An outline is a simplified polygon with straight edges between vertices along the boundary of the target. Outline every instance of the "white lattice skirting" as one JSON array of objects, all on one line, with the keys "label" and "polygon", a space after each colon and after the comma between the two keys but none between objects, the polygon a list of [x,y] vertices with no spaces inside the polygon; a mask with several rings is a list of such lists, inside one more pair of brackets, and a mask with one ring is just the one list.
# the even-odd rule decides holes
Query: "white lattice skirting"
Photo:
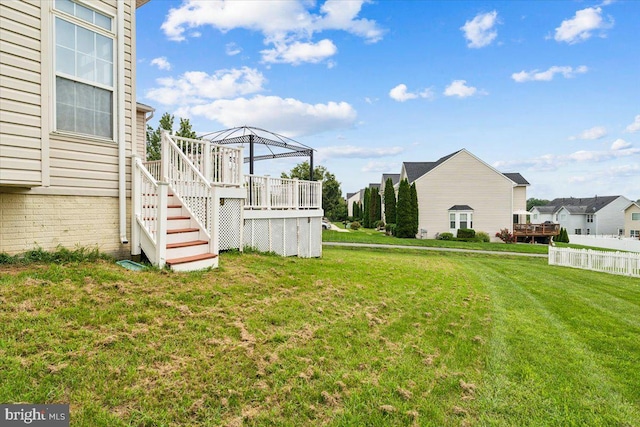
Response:
[{"label": "white lattice skirting", "polygon": [[305,258],[322,256],[322,234],[321,219],[323,214],[322,210],[309,210],[259,211],[245,210],[244,215],[243,242],[245,247],[250,247],[262,252],[273,252],[282,256],[296,256]]}]

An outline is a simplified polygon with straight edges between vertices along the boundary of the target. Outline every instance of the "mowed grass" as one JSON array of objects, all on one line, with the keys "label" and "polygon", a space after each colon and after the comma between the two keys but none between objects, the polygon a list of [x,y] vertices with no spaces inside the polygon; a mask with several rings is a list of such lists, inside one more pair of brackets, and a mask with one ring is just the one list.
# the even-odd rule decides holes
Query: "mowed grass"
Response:
[{"label": "mowed grass", "polygon": [[458,425],[543,426],[638,426],[640,418],[640,280],[546,265],[545,259],[450,253],[334,248],[325,248],[322,259],[301,259],[252,254],[223,254],[219,270],[179,275],[162,271],[131,272],[108,262],[0,267],[0,402],[71,403],[72,426],[240,426],[289,426],[312,425],[355,426]]},{"label": "mowed grass", "polygon": [[[511,252],[535,254],[548,254],[548,245],[540,244],[507,244],[500,242],[472,242],[437,240],[432,238],[426,239],[405,239],[387,235],[383,232],[371,229],[361,228],[357,230],[349,230],[349,232],[341,232],[333,230],[323,230],[321,239],[325,242],[335,242],[358,243],[412,246],[443,248],[448,248],[506,252]],[[564,244],[558,244],[558,246],[568,246]]]}]

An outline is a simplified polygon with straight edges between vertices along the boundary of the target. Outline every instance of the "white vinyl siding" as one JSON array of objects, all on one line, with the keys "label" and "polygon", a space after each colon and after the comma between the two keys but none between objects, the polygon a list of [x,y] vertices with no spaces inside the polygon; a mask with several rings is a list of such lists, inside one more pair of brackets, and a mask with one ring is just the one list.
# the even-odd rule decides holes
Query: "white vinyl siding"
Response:
[{"label": "white vinyl siding", "polygon": [[455,205],[467,205],[473,207],[473,228],[477,231],[483,231],[492,236],[502,228],[512,229],[512,218],[513,182],[497,171],[466,151],[461,151],[415,181],[418,195],[419,213],[419,228],[427,230],[427,237],[431,239],[435,234],[450,230],[450,224],[449,209]]},{"label": "white vinyl siding", "polygon": [[5,185],[28,187],[42,185],[42,164],[41,77],[40,73],[41,41],[41,25],[39,4],[34,2],[2,1],[0,5],[0,123],[0,186]]}]

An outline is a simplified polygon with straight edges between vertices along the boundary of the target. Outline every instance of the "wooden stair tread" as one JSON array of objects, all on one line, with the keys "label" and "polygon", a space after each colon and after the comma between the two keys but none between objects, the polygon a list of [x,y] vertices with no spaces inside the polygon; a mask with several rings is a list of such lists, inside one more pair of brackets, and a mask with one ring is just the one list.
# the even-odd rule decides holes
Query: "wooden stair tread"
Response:
[{"label": "wooden stair tread", "polygon": [[183,228],[181,229],[171,229],[167,230],[167,234],[174,234],[181,233],[196,232],[200,230],[197,228]]},{"label": "wooden stair tread", "polygon": [[190,219],[190,216],[169,216],[168,215],[167,220],[177,220]]},{"label": "wooden stair tread", "polygon": [[215,258],[219,255],[209,253],[203,254],[186,257],[181,258],[177,258],[166,260],[166,264],[171,265],[183,264],[185,263],[204,260],[209,259]]},{"label": "wooden stair tread", "polygon": [[177,243],[166,244],[167,249],[181,248],[186,247],[208,244],[209,242],[205,240],[197,240],[195,241],[183,242]]}]

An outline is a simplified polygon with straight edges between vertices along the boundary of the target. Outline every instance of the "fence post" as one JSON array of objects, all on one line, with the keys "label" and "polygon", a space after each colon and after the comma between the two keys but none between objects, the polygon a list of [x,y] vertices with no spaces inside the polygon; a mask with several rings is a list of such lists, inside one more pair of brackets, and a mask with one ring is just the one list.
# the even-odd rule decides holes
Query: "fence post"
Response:
[{"label": "fence post", "polygon": [[264,179],[264,183],[265,205],[266,205],[268,210],[272,210],[271,191],[271,179],[269,175],[265,175]]},{"label": "fence post", "polygon": [[293,205],[293,209],[299,209],[300,205],[299,204],[299,180],[298,178],[294,178],[293,187],[293,199],[292,203]]},{"label": "fence post", "polygon": [[161,132],[161,161],[159,181],[167,182],[169,181],[168,177],[169,167],[169,145],[167,140],[168,136],[167,131],[163,130]]}]

